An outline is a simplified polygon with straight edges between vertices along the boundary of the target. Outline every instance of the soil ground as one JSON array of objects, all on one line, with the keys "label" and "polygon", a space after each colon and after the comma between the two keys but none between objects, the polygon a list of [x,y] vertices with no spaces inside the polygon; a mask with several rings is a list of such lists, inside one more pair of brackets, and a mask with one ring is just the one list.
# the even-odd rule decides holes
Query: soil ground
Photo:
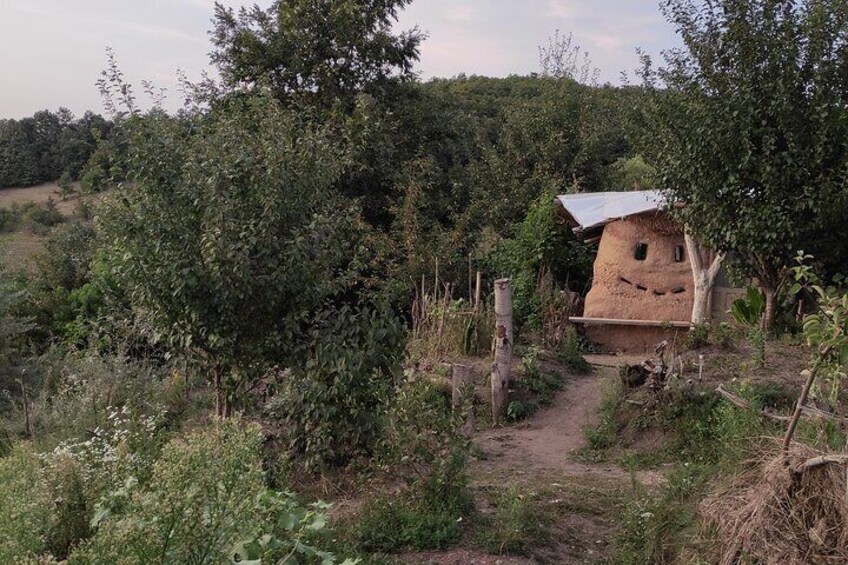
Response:
[{"label": "soil ground", "polygon": [[[649,488],[664,480],[659,471],[628,472],[612,462],[598,464],[579,461],[574,455],[586,444],[584,428],[596,425],[606,383],[617,377],[617,369],[611,368],[621,360],[597,356],[592,359],[597,365],[589,375],[573,375],[565,373],[565,385],[557,394],[552,404],[519,424],[480,430],[474,436],[475,454],[469,469],[478,511],[484,514],[493,512],[491,493],[517,492],[548,508],[546,513],[553,517],[551,535],[553,543],[527,557],[493,556],[458,548],[448,551],[404,555],[403,563],[452,565],[461,563],[487,565],[499,564],[551,563],[572,564],[597,563],[608,557],[617,528],[617,514],[623,500],[632,493],[637,483]],[[565,370],[555,366],[547,369]]]}]

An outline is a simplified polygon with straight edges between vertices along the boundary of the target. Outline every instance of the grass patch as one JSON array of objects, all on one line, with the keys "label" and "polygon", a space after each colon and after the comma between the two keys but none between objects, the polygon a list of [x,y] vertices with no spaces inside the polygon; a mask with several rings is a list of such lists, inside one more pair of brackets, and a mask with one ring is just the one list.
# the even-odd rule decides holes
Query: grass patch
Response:
[{"label": "grass patch", "polygon": [[532,555],[532,550],[551,544],[550,526],[552,522],[552,517],[549,512],[544,512],[536,502],[533,495],[528,496],[520,493],[513,487],[497,496],[494,501],[494,511],[491,515],[478,517],[477,541],[486,552],[497,554]]},{"label": "grass patch", "polygon": [[603,390],[603,399],[598,413],[599,421],[597,426],[584,428],[584,432],[587,442],[586,446],[575,452],[575,459],[586,462],[601,462],[608,459],[608,450],[618,443],[618,433],[620,429],[617,418],[618,413],[624,402],[624,391],[620,381],[614,380],[606,383]]},{"label": "grass patch", "polygon": [[529,347],[523,354],[521,364],[521,378],[515,381],[514,385],[517,392],[516,397],[510,401],[507,407],[507,419],[511,421],[519,421],[530,417],[542,407],[550,405],[555,398],[556,394],[565,385],[563,376],[555,372],[543,371],[540,362],[541,351],[535,347]]}]

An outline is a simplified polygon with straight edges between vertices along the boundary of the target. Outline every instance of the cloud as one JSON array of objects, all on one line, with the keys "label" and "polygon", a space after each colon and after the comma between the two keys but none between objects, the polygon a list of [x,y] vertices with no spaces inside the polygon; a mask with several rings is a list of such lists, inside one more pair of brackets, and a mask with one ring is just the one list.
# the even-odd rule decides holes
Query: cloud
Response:
[{"label": "cloud", "polygon": [[578,12],[577,8],[571,0],[548,0],[548,15],[556,18],[565,19],[570,19],[575,17]]},{"label": "cloud", "polygon": [[445,13],[446,19],[453,22],[465,22],[472,21],[475,17],[477,15],[474,7],[467,5],[456,5],[448,8]]},{"label": "cloud", "polygon": [[602,34],[593,34],[588,37],[593,46],[599,49],[610,51],[618,50],[624,46],[624,42],[621,36],[601,33]]}]

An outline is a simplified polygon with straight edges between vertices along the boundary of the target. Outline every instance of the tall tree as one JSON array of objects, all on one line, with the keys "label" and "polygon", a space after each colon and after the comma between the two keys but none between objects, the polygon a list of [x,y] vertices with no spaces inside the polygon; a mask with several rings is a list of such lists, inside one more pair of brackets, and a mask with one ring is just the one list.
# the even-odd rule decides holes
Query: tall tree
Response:
[{"label": "tall tree", "polygon": [[217,393],[219,415],[228,413],[229,400],[275,364],[285,365],[299,341],[305,320],[358,283],[359,222],[356,209],[333,194],[330,188],[347,159],[336,128],[303,123],[302,117],[267,97],[230,99],[196,122],[184,123],[160,114],[129,118],[125,125],[129,148],[126,162],[131,188],[118,191],[98,219],[113,270],[140,320],[150,329],[150,335],[172,349],[185,352],[209,374]]},{"label": "tall tree", "polygon": [[413,78],[413,63],[418,60],[420,43],[424,36],[417,28],[395,35],[392,29],[398,14],[411,0],[276,0],[266,11],[257,6],[236,11],[216,3],[214,20],[212,62],[217,65],[226,84],[231,88],[267,86],[280,98],[303,97],[322,106],[332,106],[339,102],[351,104],[356,95],[363,92],[376,94],[392,83]]},{"label": "tall tree", "polygon": [[728,252],[741,259],[765,291],[767,305],[764,323],[768,328],[774,319],[777,293],[785,280],[785,269],[798,249],[806,249],[832,227],[826,224],[827,210],[844,199],[848,152],[848,4],[842,0],[665,0],[661,6],[668,20],[675,25],[685,48],[667,52],[665,66],[655,71],[646,57],[644,77],[649,90],[639,127],[639,149],[657,168],[659,182],[678,206],[677,212],[696,237],[717,251]]}]

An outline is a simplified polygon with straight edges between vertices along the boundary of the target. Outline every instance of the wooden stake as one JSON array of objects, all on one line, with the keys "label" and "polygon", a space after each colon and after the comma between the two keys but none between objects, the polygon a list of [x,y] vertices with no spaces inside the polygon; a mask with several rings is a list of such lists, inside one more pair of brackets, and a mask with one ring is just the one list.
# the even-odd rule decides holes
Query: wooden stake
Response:
[{"label": "wooden stake", "polygon": [[800,418],[810,390],[815,380],[818,371],[820,367],[820,363],[816,363],[812,369],[808,373],[806,381],[803,386],[792,417],[783,440],[782,447],[782,451],[785,462],[788,465],[789,448],[798,422]]},{"label": "wooden stake", "polygon": [[476,282],[474,298],[474,307],[475,311],[479,311],[480,307],[481,295],[482,279],[481,272],[477,270],[476,277]]},{"label": "wooden stake", "polygon": [[494,425],[499,424],[507,403],[512,352],[514,344],[513,339],[511,289],[509,278],[495,281],[495,312],[496,320],[494,360],[491,376],[492,400],[492,415]]},{"label": "wooden stake", "polygon": [[24,417],[25,431],[26,435],[30,440],[33,436],[30,408],[28,396],[26,387],[24,383],[22,378],[19,382],[22,392],[22,396],[24,412]]},{"label": "wooden stake", "polygon": [[461,430],[464,435],[470,436],[474,429],[474,414],[473,409],[474,387],[474,378],[470,367],[466,365],[454,364],[452,368],[452,403],[454,411],[464,415],[465,421],[462,426]]},{"label": "wooden stake", "polygon": [[438,302],[439,292],[439,261],[436,257],[435,264],[435,270],[434,293],[434,299]]}]

